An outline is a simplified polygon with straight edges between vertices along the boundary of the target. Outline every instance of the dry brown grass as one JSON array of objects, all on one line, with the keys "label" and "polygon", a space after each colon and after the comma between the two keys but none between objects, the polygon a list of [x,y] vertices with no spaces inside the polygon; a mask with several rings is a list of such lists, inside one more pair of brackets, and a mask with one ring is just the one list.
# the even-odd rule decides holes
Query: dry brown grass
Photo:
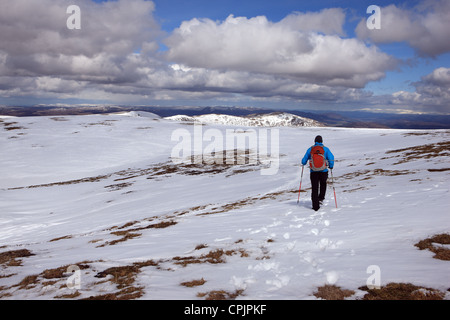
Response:
[{"label": "dry brown grass", "polygon": [[205,300],[233,300],[237,297],[243,294],[243,290],[240,289],[233,292],[228,292],[224,290],[214,290],[207,292],[202,293],[198,293],[197,296],[201,298],[205,297]]},{"label": "dry brown grass", "polygon": [[[56,268],[44,270],[40,275],[42,278],[47,279],[58,279],[66,277],[66,275],[68,268],[72,265],[67,265]],[[80,269],[80,270],[84,270],[89,268],[89,266],[87,262],[84,262],[76,264]]]},{"label": "dry brown grass", "polygon": [[5,127],[4,129],[8,131],[17,130],[25,129],[24,127],[14,126],[12,127]]},{"label": "dry brown grass", "polygon": [[379,169],[375,169],[373,172],[374,175],[389,176],[395,176],[411,174],[415,173],[415,171],[407,170],[391,170]]},{"label": "dry brown grass", "polygon": [[137,275],[141,272],[141,268],[151,266],[158,266],[158,262],[149,259],[148,261],[138,262],[131,265],[116,267],[112,267],[98,273],[95,277],[100,278],[109,278],[108,280],[115,284],[119,290],[115,292],[102,295],[92,296],[84,300],[130,300],[140,298],[144,293],[144,287],[137,287],[134,285]]},{"label": "dry brown grass", "polygon": [[429,238],[422,240],[414,245],[421,250],[427,249],[436,254],[432,258],[443,260],[450,261],[450,249],[443,247],[439,246],[439,244],[444,245],[450,245],[450,234],[439,234]]},{"label": "dry brown grass", "polygon": [[82,183],[91,182],[97,182],[106,179],[110,177],[110,175],[102,175],[94,177],[89,177],[85,178],[72,180],[59,182],[50,183],[37,185],[32,185],[24,187],[22,187],[8,188],[8,190],[31,189],[36,188],[48,187],[59,186],[63,186]]},{"label": "dry brown grass", "polygon": [[[102,244],[96,247],[103,247],[109,245],[114,245],[137,237],[142,236],[142,233],[138,233],[135,231],[140,231],[148,229],[160,229],[169,227],[177,224],[177,222],[173,220],[163,221],[145,226],[124,230],[116,231],[112,231],[111,234],[116,236],[120,236],[121,238],[116,240],[108,241]],[[106,230],[111,231],[109,230],[125,229],[140,222],[138,221],[132,221],[125,224],[121,226],[114,226]]]},{"label": "dry brown grass", "polygon": [[0,122],[4,127],[4,129],[8,131],[17,130],[26,129],[26,128],[19,126],[16,125],[19,123],[15,122],[6,122],[2,121]]},{"label": "dry brown grass", "polygon": [[[149,179],[157,179],[161,177],[169,177],[176,174],[189,176],[196,175],[211,175],[227,173],[226,177],[251,171],[257,170],[261,165],[255,152],[247,150],[235,150],[226,150],[210,156],[204,155],[199,158],[196,156],[192,156],[182,163],[175,163],[172,161],[163,162],[151,165],[146,168],[131,168],[111,173],[110,174],[71,180],[34,185],[22,187],[10,188],[7,190],[13,190],[31,188],[37,188],[69,185],[90,182],[96,182],[110,178],[114,178],[113,182],[119,182],[131,179],[145,176]],[[133,184],[126,182],[122,183],[112,184],[105,187],[111,191],[121,190]],[[9,130],[22,129],[27,128],[15,127],[10,127],[11,123],[4,123],[5,129]],[[233,161],[226,163],[225,158],[230,155],[234,156]],[[88,125],[110,125],[110,123],[94,123]]]},{"label": "dry brown grass", "polygon": [[[103,243],[97,247],[102,247],[108,245],[113,245],[139,236],[142,234],[136,232],[154,228],[156,229],[161,228],[166,228],[177,224],[176,218],[190,213],[194,213],[199,216],[224,213],[234,210],[240,209],[244,207],[250,206],[259,201],[270,200],[274,200],[284,195],[290,196],[291,193],[297,194],[298,190],[291,189],[293,190],[283,190],[264,194],[260,194],[256,196],[244,198],[233,202],[220,205],[216,205],[212,204],[195,206],[188,209],[174,212],[163,217],[157,217],[157,216],[144,219],[140,221],[130,221],[121,226],[114,226],[106,230],[109,231],[118,229],[122,231],[114,231],[110,233],[123,238]],[[153,221],[157,219],[163,219],[162,221],[144,226],[141,227],[129,228],[140,223],[146,223],[146,221]]]},{"label": "dry brown grass", "polygon": [[81,294],[77,289],[75,292],[68,294],[64,294],[57,296],[53,297],[56,299],[74,299],[80,296]]},{"label": "dry brown grass", "polygon": [[393,157],[399,157],[402,159],[393,165],[408,162],[412,160],[421,159],[429,159],[442,156],[446,157],[450,155],[450,141],[440,142],[436,143],[417,146],[387,151],[386,154],[392,154],[399,153],[401,154]]},{"label": "dry brown grass", "polygon": [[63,117],[50,117],[51,120],[58,121],[69,121],[69,120]]},{"label": "dry brown grass", "polygon": [[20,282],[16,285],[14,285],[18,287],[21,289],[29,289],[33,288],[39,283],[38,276],[39,275],[31,275],[27,276]]},{"label": "dry brown grass", "polygon": [[348,297],[352,296],[355,292],[351,290],[341,289],[340,287],[333,285],[327,285],[329,284],[322,286],[317,288],[317,290],[313,295],[318,298],[326,300],[343,300]]},{"label": "dry brown grass", "polygon": [[205,281],[202,277],[201,279],[189,281],[184,282],[180,283],[180,285],[188,287],[194,287],[204,285],[202,284],[206,283],[206,279]]},{"label": "dry brown grass", "polygon": [[107,269],[97,274],[95,277],[100,278],[104,278],[108,276],[112,276],[110,281],[116,284],[119,289],[122,289],[129,286],[134,283],[136,275],[140,272],[140,268],[134,265],[128,265],[130,266],[112,267]]},{"label": "dry brown grass", "polygon": [[[6,291],[13,288],[17,288],[20,290],[29,290],[35,288],[39,286],[43,287],[56,285],[60,280],[66,278],[70,275],[67,271],[70,265],[67,265],[52,269],[47,269],[43,271],[39,274],[29,275],[26,276],[18,283],[9,287],[0,287],[0,291],[5,291],[0,294],[0,297],[7,296],[11,296],[11,293]],[[80,269],[87,269],[91,266],[87,265],[88,261],[85,261],[77,264]]]},{"label": "dry brown grass", "polygon": [[[108,268],[96,274],[95,277],[109,281],[116,285],[118,291],[96,296],[91,296],[82,300],[130,300],[140,298],[144,293],[144,288],[139,286],[135,286],[136,277],[141,272],[141,268],[152,266],[158,266],[159,262],[151,260],[146,260],[148,261],[136,262],[130,265]],[[61,296],[57,298],[70,298],[70,296]],[[79,295],[73,296],[78,297]]]},{"label": "dry brown grass", "polygon": [[21,266],[21,262],[22,262],[19,258],[29,257],[35,255],[32,253],[27,249],[22,249],[20,250],[16,250],[8,251],[0,253],[0,265],[7,266]]},{"label": "dry brown grass", "polygon": [[435,289],[422,287],[421,287],[408,283],[390,283],[378,289],[370,289],[366,286],[359,288],[361,290],[369,292],[363,296],[363,300],[442,300],[445,294]]},{"label": "dry brown grass", "polygon": [[240,255],[240,257],[249,257],[248,253],[243,249],[236,249],[230,250],[216,249],[197,257],[196,256],[178,257],[173,257],[174,263],[178,265],[182,265],[184,267],[190,264],[197,264],[206,263],[217,264],[226,262],[225,257],[227,256]]},{"label": "dry brown grass", "polygon": [[96,246],[99,247],[103,247],[107,245],[115,245],[119,243],[124,242],[131,239],[138,237],[139,237],[143,234],[139,233],[132,233],[128,231],[117,231],[115,232],[111,232],[111,234],[118,236],[122,236],[122,238],[116,240],[108,241],[102,245]]},{"label": "dry brown grass", "polygon": [[130,286],[118,291],[113,293],[103,294],[104,295],[91,296],[87,298],[81,299],[84,300],[131,300],[139,298],[144,294],[143,288],[142,287],[138,287]]},{"label": "dry brown grass", "polygon": [[49,240],[49,242],[53,242],[62,240],[66,239],[70,239],[74,237],[71,235],[66,235],[68,236],[63,236],[59,237]]},{"label": "dry brown grass", "polygon": [[110,185],[104,187],[107,189],[109,189],[109,191],[116,191],[121,190],[128,187],[133,185],[134,184],[127,182],[125,182],[123,183],[114,184]]},{"label": "dry brown grass", "polygon": [[[390,283],[379,288],[369,289],[366,285],[357,289],[368,292],[363,296],[362,300],[442,300],[446,294],[438,290],[431,288],[417,286],[409,283]],[[343,300],[354,295],[356,291],[344,289],[334,285],[325,285],[318,288],[313,294],[315,297],[326,300]]]},{"label": "dry brown grass", "polygon": [[430,172],[440,172],[449,171],[450,169],[450,168],[441,168],[439,169],[426,169]]},{"label": "dry brown grass", "polygon": [[60,296],[56,296],[53,298],[58,299],[74,299],[80,296],[82,294],[77,290],[72,293],[59,295]]},{"label": "dry brown grass", "polygon": [[[369,180],[376,176],[396,176],[412,174],[416,173],[416,171],[410,170],[389,170],[378,168],[377,168],[373,170],[364,170],[352,172],[337,177],[334,179],[339,181],[339,180],[343,179],[348,180],[353,180],[358,177],[360,181],[364,181]],[[354,189],[352,190],[346,192],[349,192],[354,191],[358,189]]]},{"label": "dry brown grass", "polygon": [[118,291],[106,294],[89,297],[83,300],[130,300],[140,298],[145,293],[143,287],[135,286],[136,278],[141,271],[142,268],[151,266],[158,267],[160,262],[161,261],[147,260],[146,261],[136,262],[130,265],[116,267],[112,267],[100,272],[95,275],[96,278],[106,278],[117,286]]},{"label": "dry brown grass", "polygon": [[199,244],[201,245],[197,245],[195,248],[195,250],[200,250],[204,248],[205,248],[209,247],[205,244]]},{"label": "dry brown grass", "polygon": [[[275,200],[283,196],[293,194],[297,194],[299,189],[292,189],[290,190],[281,190],[279,191],[256,195],[256,196],[244,198],[236,201],[219,206],[215,206],[211,205],[209,206],[205,206],[201,209],[209,208],[207,212],[197,213],[201,216],[204,215],[208,215],[228,212],[232,210],[236,210],[240,209],[244,207],[251,206],[260,201],[269,200]],[[302,192],[306,192],[303,189]]]}]

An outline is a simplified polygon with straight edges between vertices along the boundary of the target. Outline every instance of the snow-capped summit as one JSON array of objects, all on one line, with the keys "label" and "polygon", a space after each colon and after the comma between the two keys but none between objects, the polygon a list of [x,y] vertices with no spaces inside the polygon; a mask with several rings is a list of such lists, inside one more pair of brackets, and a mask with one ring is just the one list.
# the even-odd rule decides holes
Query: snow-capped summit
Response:
[{"label": "snow-capped summit", "polygon": [[156,119],[160,119],[161,117],[154,113],[143,111],[130,111],[128,112],[117,113],[115,114],[122,115],[132,117],[142,117]]},{"label": "snow-capped summit", "polygon": [[211,124],[216,124],[236,126],[246,126],[251,127],[255,126],[260,127],[323,127],[325,125],[315,120],[298,116],[293,114],[282,112],[277,112],[273,113],[244,116],[236,116],[221,114],[208,114],[197,116],[178,115],[164,118],[169,120],[185,122],[195,122]]}]

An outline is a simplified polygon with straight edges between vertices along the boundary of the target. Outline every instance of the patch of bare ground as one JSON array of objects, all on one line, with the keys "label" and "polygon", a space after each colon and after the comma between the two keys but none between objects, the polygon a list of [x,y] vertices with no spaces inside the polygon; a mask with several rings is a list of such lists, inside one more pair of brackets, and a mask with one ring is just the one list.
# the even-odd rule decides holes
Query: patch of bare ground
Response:
[{"label": "patch of bare ground", "polygon": [[[157,164],[145,169],[130,169],[116,173],[125,177],[119,180],[124,180],[139,176],[147,175],[147,179],[155,179],[164,176],[169,176],[174,174],[189,175],[187,176],[198,175],[211,175],[224,173],[230,170],[232,171],[226,176],[247,172],[255,169],[253,167],[260,165],[259,162],[252,160],[252,154],[244,150],[229,150],[218,153],[212,153],[211,155],[193,156],[186,159],[172,159],[175,160]],[[226,161],[225,156],[232,157],[232,161]]]},{"label": "patch of bare ground", "polygon": [[233,300],[237,297],[241,295],[243,295],[244,290],[240,289],[233,292],[228,292],[224,290],[213,290],[208,292],[200,293],[197,294],[197,297],[203,298],[204,296],[205,300]]},{"label": "patch of bare ground", "polygon": [[109,189],[109,191],[116,191],[121,190],[128,187],[133,185],[132,183],[126,182],[127,183],[123,182],[125,183],[119,183],[106,186],[104,187],[107,189]]},{"label": "patch of bare ground", "polygon": [[432,258],[448,261],[450,261],[450,249],[444,245],[450,245],[450,234],[439,234],[423,240],[422,240],[415,244],[415,246],[422,250],[428,249],[435,254]]},{"label": "patch of bare ground", "polygon": [[[74,265],[66,265],[55,268],[43,270],[40,274],[27,275],[18,283],[9,287],[0,287],[0,298],[5,297],[12,296],[15,290],[24,290],[39,289],[35,292],[42,292],[42,288],[46,288],[47,295],[52,289],[57,295],[53,298],[62,299],[110,300],[130,300],[139,298],[143,296],[145,288],[136,284],[137,277],[141,272],[142,268],[151,267],[155,267],[161,270],[171,270],[170,265],[180,265],[185,267],[191,264],[202,264],[200,263],[213,264],[226,263],[226,257],[231,256],[247,257],[250,255],[244,249],[238,248],[230,249],[215,249],[203,254],[195,256],[175,257],[156,260],[148,260],[136,262],[123,266],[111,267],[99,272],[92,265],[92,261],[85,261],[75,264],[80,269],[87,273],[95,272],[95,278],[102,279],[98,282],[84,283],[84,286],[93,289],[97,286],[109,282],[115,285],[116,289],[105,294],[95,295],[87,297],[82,295],[79,291],[67,290],[67,279],[71,276]],[[242,293],[242,291],[230,292],[220,290],[203,293],[200,297],[206,297],[206,299],[233,299]],[[203,285],[206,281],[203,278],[184,282],[180,284],[187,287],[194,287]],[[10,257],[27,256],[30,252],[14,253],[10,253],[7,255],[2,255],[4,262],[12,261]],[[207,248],[207,244],[196,245],[195,250],[201,250]],[[163,269],[160,264],[167,264]],[[239,239],[235,244],[243,242]]]},{"label": "patch of bare ground", "polygon": [[414,132],[405,133],[402,135],[406,137],[409,136],[431,136],[444,135],[442,136],[449,134],[450,132],[449,130],[445,130],[447,131],[434,131],[430,132],[426,131],[420,132],[422,131]]},{"label": "patch of bare ground", "polygon": [[144,288],[135,285],[137,275],[141,272],[141,267],[158,266],[159,262],[152,260],[146,260],[148,261],[136,262],[130,265],[108,268],[100,272],[95,275],[96,278],[101,278],[111,282],[116,285],[118,291],[100,295],[85,298],[82,300],[130,300],[140,298],[144,293]]},{"label": "patch of bare ground", "polygon": [[[20,282],[10,287],[4,287],[0,288],[0,297],[5,296],[12,296],[11,292],[7,291],[11,289],[28,290],[35,288],[39,286],[43,287],[56,286],[61,279],[68,278],[71,274],[68,270],[72,265],[67,265],[51,269],[47,269],[43,271],[39,274],[29,275],[25,276]],[[88,261],[75,264],[81,270],[87,269],[90,267],[88,263],[91,263]],[[67,284],[64,283],[61,287],[63,287]]]},{"label": "patch of bare ground", "polygon": [[115,231],[117,232],[112,232],[110,233],[117,236],[121,236],[121,238],[119,239],[114,240],[105,242],[104,244],[97,246],[98,247],[103,247],[107,245],[115,245],[119,243],[124,242],[131,239],[138,237],[139,237],[143,234],[139,233],[132,233],[128,231]]},{"label": "patch of bare ground", "polygon": [[139,298],[144,294],[143,288],[141,287],[128,287],[113,293],[103,294],[104,295],[91,296],[87,298],[83,298],[82,300],[131,300]]},{"label": "patch of bare ground", "polygon": [[87,128],[91,126],[99,126],[97,125],[104,126],[112,126],[113,124],[112,122],[118,121],[116,120],[105,120],[103,121],[92,123],[88,123],[83,126],[86,128]]},{"label": "patch of bare ground", "polygon": [[364,180],[370,179],[372,177],[368,177],[368,175],[370,172],[370,170],[363,170],[359,171],[355,171],[335,177],[335,181],[339,182],[341,180],[353,180],[362,176],[361,181]]},{"label": "patch of bare ground", "polygon": [[334,179],[338,181],[342,179],[348,180],[348,179],[352,180],[356,178],[360,178],[359,181],[369,180],[373,178],[375,176],[398,176],[402,175],[413,174],[417,172],[413,170],[389,170],[378,168],[377,169],[371,170],[364,170],[352,172],[337,177]]},{"label": "patch of bare ground", "polygon": [[[59,267],[52,269],[47,269],[42,272],[39,276],[45,279],[58,279],[66,277],[69,269],[72,265],[66,265],[64,266]],[[84,270],[89,268],[88,262],[84,262],[82,263],[75,264],[81,269],[79,270]]]},{"label": "patch of bare ground", "polygon": [[[241,199],[234,202],[224,204],[219,206],[211,204],[195,206],[185,210],[177,211],[162,217],[155,216],[143,219],[139,221],[131,221],[126,223],[121,226],[113,226],[105,231],[110,231],[111,235],[122,237],[119,239],[108,241],[96,247],[103,247],[109,245],[113,245],[141,236],[143,230],[166,228],[177,224],[176,218],[191,213],[195,213],[200,216],[223,213],[249,206],[259,201],[268,200],[274,200],[284,195],[295,194],[299,191],[292,188],[292,190],[283,190]],[[147,224],[147,221],[152,222],[157,219],[163,220],[156,223]],[[145,226],[133,227],[140,224]]]},{"label": "patch of bare ground", "polygon": [[[96,247],[103,247],[107,245],[114,245],[118,243],[122,242],[138,237],[143,234],[136,231],[140,231],[148,229],[160,229],[169,227],[177,224],[177,222],[173,220],[169,220],[167,221],[163,221],[156,223],[150,224],[145,226],[133,228],[125,230],[116,231],[112,231],[111,234],[116,236],[120,236],[122,238],[112,241],[108,241],[101,245]],[[138,223],[137,221],[132,221],[134,222],[129,222],[120,227],[114,226],[108,230],[124,229],[128,227],[132,226]]]},{"label": "patch of bare ground", "polygon": [[279,198],[285,195],[292,194],[297,194],[299,189],[291,189],[289,190],[282,190],[259,195],[242,199],[229,203],[220,206],[216,206],[212,205],[208,206],[208,212],[199,213],[198,215],[206,215],[222,213],[228,212],[232,210],[236,210],[248,206],[255,204],[257,202],[265,200],[274,200]]},{"label": "patch of bare ground", "polygon": [[189,281],[188,281],[180,283],[180,285],[187,287],[193,287],[200,286],[206,283],[206,279],[205,281],[203,278],[195,280]]},{"label": "patch of bare ground", "polygon": [[[72,185],[81,183],[98,182],[113,177],[115,182],[123,181],[139,177],[145,176],[149,179],[156,179],[162,177],[169,177],[174,174],[191,176],[194,175],[213,175],[228,172],[227,177],[237,174],[243,173],[254,170],[260,166],[260,162],[254,162],[246,151],[238,150],[231,150],[235,157],[233,161],[226,161],[221,158],[217,158],[204,156],[199,160],[194,157],[180,163],[169,161],[152,165],[146,168],[131,168],[108,174],[71,180],[19,187],[10,188],[7,190],[13,190],[62,186]],[[132,183],[126,182],[113,184],[104,187],[112,191],[120,190],[132,185]],[[23,129],[11,127],[10,130],[15,129]],[[224,154],[228,152],[224,150]]]},{"label": "patch of bare ground", "polygon": [[361,287],[358,289],[369,292],[361,299],[363,300],[442,300],[446,294],[435,289],[417,286],[410,283],[390,283],[385,286],[383,286],[378,289],[370,289],[366,286]]},{"label": "patch of bare ground", "polygon": [[68,236],[63,236],[51,239],[50,241],[49,239],[49,242],[53,242],[62,240],[66,239],[70,239],[74,237],[71,235],[66,235]]},{"label": "patch of bare ground", "polygon": [[37,185],[32,185],[24,187],[22,187],[8,188],[8,190],[31,189],[36,188],[48,187],[59,186],[63,186],[82,183],[91,182],[97,182],[106,179],[110,177],[110,175],[100,175],[100,176],[84,178],[80,179],[71,180],[67,181],[50,183]]},{"label": "patch of bare ground", "polygon": [[197,245],[195,248],[195,250],[200,250],[204,248],[205,248],[209,247],[205,244],[199,244],[201,245]]},{"label": "patch of bare ground", "polygon": [[[144,293],[144,288],[135,285],[136,279],[142,268],[151,266],[159,268],[161,263],[171,263],[185,267],[190,264],[208,263],[213,264],[222,263],[226,263],[225,256],[239,255],[241,257],[247,257],[248,253],[242,249],[233,249],[229,250],[217,249],[199,256],[175,257],[167,259],[151,260],[136,262],[130,265],[108,268],[103,271],[97,273],[94,277],[100,278],[115,284],[118,290],[110,293],[84,298],[86,300],[128,300],[140,298]],[[63,277],[68,266],[64,266],[58,268],[46,270],[39,275],[28,276],[19,284],[22,289],[29,289],[36,286],[42,279],[51,279]],[[233,299],[242,293],[242,291],[231,292],[219,291],[213,291],[202,294],[202,297],[206,296],[207,300],[224,299]],[[181,285],[188,287],[194,287],[203,285],[206,281],[203,278],[181,283]],[[71,294],[58,296],[58,298],[76,298],[81,295],[76,292],[69,293]],[[204,245],[198,245],[196,251],[207,247]],[[89,266],[85,264],[82,268],[88,268]]]},{"label": "patch of bare ground", "polygon": [[181,257],[177,256],[172,258],[173,261],[175,261],[174,264],[181,265],[184,267],[191,264],[199,264],[204,263],[217,264],[226,262],[225,257],[235,255],[240,255],[240,257],[247,257],[250,255],[243,249],[235,249],[229,250],[217,249],[209,252],[200,256],[193,256]]},{"label": "patch of bare ground", "polygon": [[95,277],[100,278],[104,278],[108,276],[113,276],[108,280],[116,284],[118,289],[122,289],[129,286],[134,283],[136,275],[140,272],[140,267],[133,265],[129,265],[131,266],[112,267],[98,273]]},{"label": "patch of bare ground", "polygon": [[409,170],[390,170],[380,169],[376,169],[372,171],[374,175],[388,176],[395,176],[411,174],[415,173],[415,171]]},{"label": "patch of bare ground", "polygon": [[341,191],[344,192],[349,192],[349,193],[362,190],[367,190],[367,188],[365,187],[360,186],[362,187],[358,187],[351,189],[345,189]]},{"label": "patch of bare ground", "polygon": [[16,125],[19,123],[15,122],[3,122],[3,121],[1,122],[4,127],[4,129],[8,131],[17,130],[26,129],[26,128]]},{"label": "patch of bare ground", "polygon": [[431,159],[437,157],[448,157],[450,154],[450,141],[446,141],[435,143],[422,145],[418,146],[399,149],[391,150],[387,151],[386,154],[399,154],[392,157],[398,157],[402,158],[397,162],[394,165],[408,162],[412,160],[421,159]]},{"label": "patch of bare ground", "polygon": [[[226,262],[223,256],[229,256],[238,254],[242,257],[249,256],[243,249],[229,250],[216,249],[197,257],[193,256],[183,257],[174,257],[171,259],[162,259],[157,261],[151,260],[140,262],[136,262],[131,265],[109,268],[99,273],[94,277],[101,278],[105,278],[115,284],[120,291],[97,296],[92,296],[86,299],[93,300],[127,300],[139,298],[144,294],[143,288],[134,286],[137,275],[141,272],[141,268],[150,266],[159,267],[161,263],[171,262],[178,265],[186,266],[190,264],[207,263],[213,264]],[[206,293],[202,293],[197,296],[202,297],[206,297],[207,300],[212,300],[233,299],[242,294],[242,289],[235,292],[228,292],[221,290],[219,291],[211,291]],[[207,281],[202,278],[194,280],[183,282],[180,285],[188,287],[194,287],[203,285]]]},{"label": "patch of bare ground", "polygon": [[441,168],[437,169],[436,167],[436,169],[432,168],[433,169],[426,169],[430,172],[440,172],[449,171],[450,169],[450,168]]},{"label": "patch of bare ground", "polygon": [[74,299],[80,296],[82,294],[77,290],[73,292],[68,294],[63,294],[53,297],[56,299]]},{"label": "patch of bare ground", "polygon": [[63,117],[52,117],[49,119],[56,121],[67,121],[69,120]]},{"label": "patch of bare ground", "polygon": [[351,290],[343,289],[337,286],[333,285],[327,285],[329,284],[322,286],[317,288],[317,291],[313,293],[314,296],[321,299],[328,300],[343,300],[355,294],[355,292]]},{"label": "patch of bare ground", "polygon": [[27,249],[21,249],[19,250],[13,250],[0,253],[0,265],[5,266],[3,267],[14,266],[21,266],[22,262],[20,258],[29,257],[35,255],[32,253]]}]

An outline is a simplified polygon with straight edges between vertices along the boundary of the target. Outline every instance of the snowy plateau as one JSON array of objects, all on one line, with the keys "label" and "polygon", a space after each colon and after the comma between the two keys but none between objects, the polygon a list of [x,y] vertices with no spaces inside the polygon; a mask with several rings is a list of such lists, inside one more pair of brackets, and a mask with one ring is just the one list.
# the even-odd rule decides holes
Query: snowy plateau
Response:
[{"label": "snowy plateau", "polygon": [[247,126],[251,127],[255,126],[264,127],[278,127],[282,126],[291,127],[320,127],[324,125],[319,122],[314,120],[283,112],[274,113],[259,115],[251,115],[243,117],[219,114],[209,114],[197,116],[192,116],[180,115],[168,117],[166,119],[170,120],[191,122],[195,123],[218,124],[236,126]]},{"label": "snowy plateau", "polygon": [[[450,299],[450,261],[434,258],[434,250],[418,248],[416,244],[435,235],[449,233],[450,130],[415,130],[367,129],[324,127],[317,123],[300,125],[286,114],[237,122],[233,119],[210,115],[188,120],[177,117],[166,119],[146,112],[128,112],[118,114],[0,118],[0,299],[109,299],[198,300],[219,298],[243,300],[298,300],[323,299],[315,292],[329,285],[350,293],[344,299],[356,300],[364,298],[368,284],[383,286],[393,283],[412,284],[425,296],[435,289],[446,300]],[[262,125],[279,130],[279,169],[274,175],[261,175],[262,162],[234,164],[210,162],[202,164],[174,163],[170,155],[177,142],[170,138],[177,129],[192,131],[198,118],[204,127],[224,132],[228,129],[250,130]],[[300,160],[319,133],[335,156],[336,162],[323,206],[316,212],[311,209],[309,172],[304,172],[299,203],[297,203],[301,171]],[[432,243],[430,248],[450,249],[448,244]],[[240,150],[249,158],[253,150]]]}]

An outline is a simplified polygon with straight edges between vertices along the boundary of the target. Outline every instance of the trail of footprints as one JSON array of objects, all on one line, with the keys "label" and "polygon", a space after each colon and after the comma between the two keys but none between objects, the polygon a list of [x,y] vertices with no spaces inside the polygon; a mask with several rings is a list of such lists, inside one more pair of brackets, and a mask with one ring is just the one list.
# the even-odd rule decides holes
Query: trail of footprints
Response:
[{"label": "trail of footprints", "polygon": [[[272,217],[270,223],[257,228],[245,228],[237,231],[248,233],[250,237],[261,234],[269,239],[266,250],[268,259],[252,262],[248,267],[250,274],[247,278],[236,280],[236,284],[250,283],[256,279],[265,277],[269,291],[282,289],[290,284],[294,286],[305,277],[316,275],[323,278],[326,283],[334,284],[340,276],[334,271],[321,268],[323,262],[321,253],[338,248],[344,243],[339,240],[335,241],[324,236],[327,230],[332,227],[332,223],[328,217],[335,213],[336,209],[322,209],[317,212],[307,210],[303,207],[295,207],[276,217]],[[294,269],[297,274],[296,279],[291,279]],[[270,259],[276,255],[276,259]],[[329,204],[326,199],[325,205]]]}]

